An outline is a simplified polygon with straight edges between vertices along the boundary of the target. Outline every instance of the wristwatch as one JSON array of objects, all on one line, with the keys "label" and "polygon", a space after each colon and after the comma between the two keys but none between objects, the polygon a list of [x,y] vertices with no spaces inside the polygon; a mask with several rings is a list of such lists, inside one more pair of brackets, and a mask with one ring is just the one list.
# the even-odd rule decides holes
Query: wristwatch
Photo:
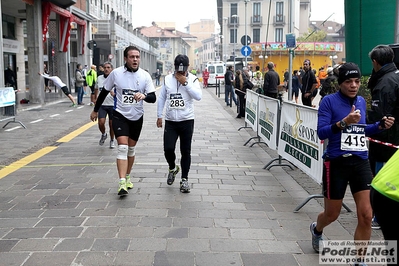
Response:
[{"label": "wristwatch", "polygon": [[340,120],[339,123],[340,127],[343,129],[347,127],[347,125],[345,121],[344,120]]},{"label": "wristwatch", "polygon": [[188,84],[188,82],[186,80],[183,85],[183,86],[187,86]]}]

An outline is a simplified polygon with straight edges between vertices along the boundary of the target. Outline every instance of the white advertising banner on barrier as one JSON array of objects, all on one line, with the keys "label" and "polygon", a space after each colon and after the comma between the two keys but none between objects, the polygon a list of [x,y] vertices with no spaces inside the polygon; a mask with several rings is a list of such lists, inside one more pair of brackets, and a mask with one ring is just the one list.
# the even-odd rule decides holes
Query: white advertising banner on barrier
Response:
[{"label": "white advertising banner on barrier", "polygon": [[258,94],[250,90],[247,90],[246,95],[245,121],[253,130],[253,131],[257,132],[258,106]]},{"label": "white advertising banner on barrier", "polygon": [[321,184],[322,182],[323,158],[322,160],[323,145],[319,139],[317,133],[317,110],[312,108],[286,102],[284,102],[281,111],[280,128],[278,144],[278,154],[295,165],[307,174],[318,183]]},{"label": "white advertising banner on barrier", "polygon": [[277,133],[278,127],[278,118],[279,100],[270,98],[260,95],[259,100],[258,128],[259,130],[258,134],[261,139],[267,144],[269,148],[275,150],[277,149],[277,144],[276,146],[278,131]]},{"label": "white advertising banner on barrier", "polygon": [[0,88],[0,107],[10,106],[15,104],[15,93],[13,88],[11,87],[7,87],[3,88]]}]

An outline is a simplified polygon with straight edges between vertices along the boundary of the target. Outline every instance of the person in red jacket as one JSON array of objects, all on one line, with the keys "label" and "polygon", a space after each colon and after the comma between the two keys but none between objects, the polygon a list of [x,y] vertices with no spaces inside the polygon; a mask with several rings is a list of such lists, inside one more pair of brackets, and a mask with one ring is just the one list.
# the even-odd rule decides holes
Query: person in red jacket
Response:
[{"label": "person in red jacket", "polygon": [[203,82],[203,87],[205,88],[209,87],[208,86],[209,73],[206,67],[202,74]]}]

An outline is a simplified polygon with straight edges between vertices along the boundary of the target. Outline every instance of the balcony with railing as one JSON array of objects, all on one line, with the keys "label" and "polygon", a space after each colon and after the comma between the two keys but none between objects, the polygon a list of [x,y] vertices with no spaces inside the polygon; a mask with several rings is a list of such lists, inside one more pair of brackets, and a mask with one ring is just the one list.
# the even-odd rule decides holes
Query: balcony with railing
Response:
[{"label": "balcony with railing", "polygon": [[237,17],[232,17],[234,16],[228,18],[228,26],[231,27],[237,27],[239,24],[239,19],[238,15]]},{"label": "balcony with railing", "polygon": [[262,16],[260,15],[255,15],[251,17],[251,26],[261,26],[262,24]]},{"label": "balcony with railing", "polygon": [[273,16],[273,25],[276,26],[284,26],[286,22],[285,22],[286,20],[284,15],[280,14],[279,14],[275,16]]}]

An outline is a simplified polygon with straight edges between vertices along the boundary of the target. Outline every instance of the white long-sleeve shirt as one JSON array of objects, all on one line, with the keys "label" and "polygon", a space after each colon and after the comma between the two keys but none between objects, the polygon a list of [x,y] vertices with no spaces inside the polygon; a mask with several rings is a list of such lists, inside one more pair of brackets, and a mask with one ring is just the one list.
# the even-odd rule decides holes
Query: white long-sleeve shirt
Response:
[{"label": "white long-sleeve shirt", "polygon": [[51,80],[55,86],[56,86],[60,88],[67,86],[64,82],[62,82],[60,78],[57,76],[50,76],[47,74],[39,74],[42,76],[47,79]]},{"label": "white long-sleeve shirt", "polygon": [[194,119],[194,100],[200,101],[202,97],[202,91],[197,77],[190,73],[188,73],[187,80],[187,86],[182,86],[179,82],[174,76],[174,74],[170,74],[165,77],[165,81],[163,85],[160,90],[159,96],[157,98],[157,117],[162,119],[164,109],[165,107],[165,120],[178,122],[188,120]]}]

